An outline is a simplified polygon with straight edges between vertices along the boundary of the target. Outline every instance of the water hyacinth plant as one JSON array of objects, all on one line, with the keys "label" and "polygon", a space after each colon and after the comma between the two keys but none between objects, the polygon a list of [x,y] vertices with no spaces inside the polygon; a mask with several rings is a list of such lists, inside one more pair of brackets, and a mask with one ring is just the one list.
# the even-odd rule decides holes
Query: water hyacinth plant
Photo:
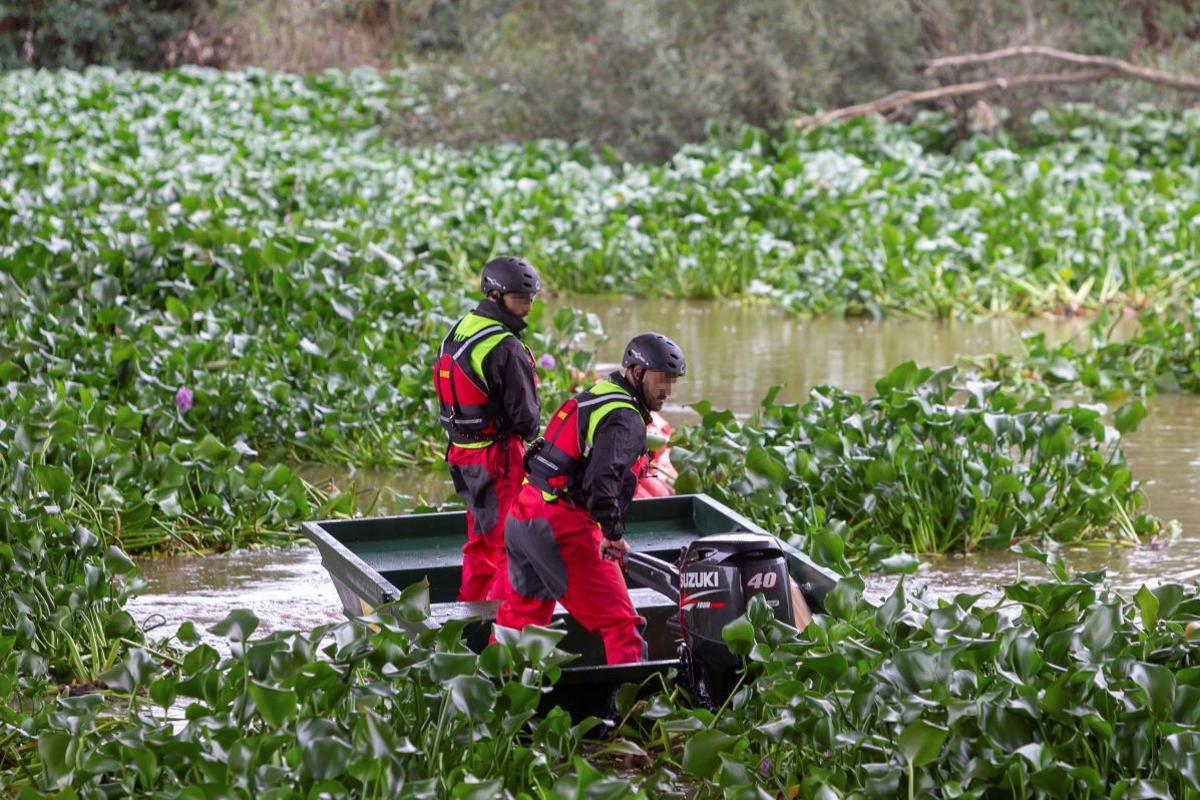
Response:
[{"label": "water hyacinth plant", "polygon": [[[1005,546],[1017,539],[1045,535],[1064,542],[1097,536],[1134,541],[1157,532],[1160,522],[1137,511],[1144,500],[1119,447],[1120,436],[1133,430],[1146,414],[1140,400],[1119,408],[1109,426],[1100,407],[1077,405],[1056,408],[1044,391],[1025,397],[951,367],[936,371],[909,362],[877,381],[875,397],[865,398],[831,387],[817,387],[804,405],[774,403],[774,389],[753,418],[743,421],[701,403],[701,423],[680,433],[674,453],[682,488],[706,491],[763,522],[771,530],[794,533],[799,544],[823,562],[845,564],[846,555],[859,559],[868,554],[875,565],[899,549],[920,553],[966,552],[981,546]],[[916,567],[912,559],[902,559],[891,566]]]},{"label": "water hyacinth plant", "polygon": [[9,787],[99,797],[115,792],[190,797],[197,792],[262,796],[563,797],[993,797],[1200,797],[1200,636],[1200,596],[1177,584],[1142,590],[1130,601],[1100,587],[1098,574],[1069,577],[1054,558],[1025,549],[1051,568],[1051,581],[1006,586],[1007,609],[968,595],[930,603],[900,584],[881,606],[863,601],[861,580],[845,579],[829,597],[829,616],[820,616],[801,634],[777,620],[760,599],[723,631],[727,645],[746,659],[747,678],[728,703],[717,710],[693,707],[677,689],[639,698],[633,685],[618,694],[618,724],[610,732],[596,719],[572,720],[560,711],[535,715],[541,691],[568,656],[553,648],[562,632],[539,628],[503,638],[477,655],[464,650],[460,625],[420,630],[428,605],[423,586],[411,587],[396,604],[360,621],[254,638],[255,617],[237,610],[211,630],[230,641],[229,656],[201,643],[187,624],[178,632],[178,652],[166,662],[136,647],[104,677],[128,709],[117,717],[105,715],[100,695],[53,698],[29,717],[12,752],[23,768]]},{"label": "water hyacinth plant", "polygon": [[1054,393],[1118,401],[1130,396],[1146,396],[1161,392],[1200,392],[1200,301],[1193,300],[1181,308],[1173,306],[1143,311],[1136,317],[1136,330],[1122,336],[1121,318],[1112,320],[1106,312],[1090,323],[1084,342],[1070,340],[1051,345],[1041,333],[1028,333],[1023,338],[1024,352],[1014,355],[993,355],[964,361],[990,379],[1014,386],[1030,381],[1040,383]]},{"label": "water hyacinth plant", "polygon": [[[1113,118],[1078,109],[1058,110],[1032,122],[1033,145],[979,135],[949,153],[942,119],[895,127],[863,121],[835,131],[697,144],[662,165],[624,165],[587,146],[542,142],[459,151],[397,148],[382,129],[393,102],[416,102],[402,76],[329,72],[313,77],[186,70],[175,73],[8,73],[0,77],[0,721],[0,793],[73,795],[252,796],[892,796],[940,787],[946,796],[1184,796],[1195,792],[1195,592],[1166,586],[1124,601],[1084,577],[1006,590],[1020,612],[1003,614],[968,597],[928,606],[900,591],[878,609],[862,603],[852,579],[840,587],[827,616],[798,637],[753,609],[726,632],[758,677],[721,710],[704,711],[668,689],[643,702],[626,692],[616,730],[533,710],[562,661],[555,632],[535,631],[472,655],[454,627],[414,633],[426,611],[418,588],[385,617],[254,639],[254,616],[237,611],[212,631],[228,639],[228,656],[198,641],[187,623],[171,642],[152,642],[122,605],[139,587],[127,553],[208,550],[291,541],[299,520],[353,513],[351,496],[307,485],[290,466],[297,460],[394,467],[436,462],[444,447],[426,371],[441,334],[471,302],[477,267],[500,250],[529,256],[556,289],[767,298],[805,314],[954,316],[1150,302],[1196,290],[1196,194],[1197,116]],[[767,403],[750,422],[701,405],[703,424],[679,434],[682,489],[703,487],[834,566],[853,559],[902,571],[915,562],[899,550],[935,551],[1007,544],[1027,536],[1140,538],[1156,530],[1118,448],[1145,408],[1062,405],[1045,388],[1079,383],[1106,400],[1151,384],[1196,388],[1195,316],[1160,315],[1131,340],[1066,351],[1032,341],[1023,368],[1001,359],[985,374],[898,367],[869,399],[822,387],[801,407]],[[538,304],[528,337],[539,358],[544,406],[554,407],[593,364],[577,342],[596,330],[594,318]]]},{"label": "water hyacinth plant", "polygon": [[1050,564],[1055,578],[1042,584],[1020,583],[1003,588],[1009,608],[981,602],[975,594],[929,603],[900,585],[881,606],[864,602],[858,579],[843,580],[830,598],[830,616],[821,616],[798,638],[761,603],[753,603],[746,617],[724,629],[726,643],[746,657],[755,678],[718,714],[681,708],[665,696],[632,705],[620,733],[630,739],[663,743],[663,757],[702,779],[699,795],[817,797],[1200,797],[1199,727],[1200,641],[1196,635],[1200,603],[1194,590],[1173,584],[1138,591],[1134,602],[1100,588],[1101,574],[1067,576],[1060,565],[1034,549],[1025,552]]},{"label": "water hyacinth plant", "polygon": [[[296,311],[297,368],[310,356],[339,360],[344,355],[321,321],[340,320],[357,334],[353,351],[381,368],[395,367],[385,353],[408,350],[385,323],[398,313],[421,315],[397,289],[356,278],[363,260],[429,268],[438,279],[465,277],[497,251],[518,252],[538,265],[556,290],[706,297],[753,294],[802,312],[838,316],[898,314],[946,316],[1073,310],[1120,302],[1141,306],[1195,292],[1200,271],[1193,219],[1200,195],[1194,173],[1200,160],[1200,113],[1113,116],[1075,106],[1035,116],[1025,134],[1034,144],[980,134],[948,152],[954,120],[933,115],[907,127],[860,121],[806,135],[748,130],[741,139],[691,145],[662,165],[622,164],[587,146],[544,141],[459,152],[441,148],[397,148],[382,129],[391,108],[422,102],[405,74],[329,73],[309,77],[186,69],[176,73],[8,72],[0,81],[0,117],[8,134],[0,142],[8,199],[0,209],[0,253],[22,286],[42,269],[74,275],[105,318],[121,314],[115,300],[136,285],[152,289],[183,328],[202,328],[224,312],[209,290],[232,280],[238,297]],[[251,356],[263,328],[251,317],[228,331],[246,337]],[[243,358],[241,347],[218,348],[205,362]],[[311,282],[329,285],[314,295]]]}]

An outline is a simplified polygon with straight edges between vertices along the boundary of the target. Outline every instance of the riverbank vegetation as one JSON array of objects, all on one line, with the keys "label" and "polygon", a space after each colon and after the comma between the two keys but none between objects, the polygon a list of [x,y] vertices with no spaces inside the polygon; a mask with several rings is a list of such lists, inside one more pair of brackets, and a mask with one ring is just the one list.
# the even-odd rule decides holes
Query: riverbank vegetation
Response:
[{"label": "riverbank vegetation", "polygon": [[[93,65],[155,70],[192,64],[229,69],[262,68],[306,74],[368,66],[381,70],[407,69],[426,90],[417,106],[405,102],[406,91],[397,92],[388,110],[390,134],[405,144],[449,143],[464,148],[549,137],[572,142],[583,139],[637,161],[667,161],[684,145],[706,141],[712,126],[735,132],[744,125],[771,126],[803,113],[868,101],[890,92],[938,87],[941,77],[924,73],[930,59],[1019,45],[1042,44],[1086,54],[1115,57],[1175,73],[1200,74],[1200,7],[1190,0],[1061,0],[1055,3],[939,0],[863,0],[851,7],[838,0],[707,2],[700,0],[564,0],[552,4],[536,0],[197,0],[46,0],[8,3],[0,11],[0,68],[80,69]],[[1091,101],[1124,116],[1146,101],[1162,108],[1184,108],[1192,101],[1188,94],[1106,80],[987,93],[984,104],[953,102],[955,138],[969,137],[971,127],[1007,126],[1019,132],[1032,111],[1071,101]],[[993,64],[971,74],[984,78],[1006,73]],[[1029,70],[1045,73],[1048,61],[1027,58]],[[950,83],[965,74],[954,69]]]}]

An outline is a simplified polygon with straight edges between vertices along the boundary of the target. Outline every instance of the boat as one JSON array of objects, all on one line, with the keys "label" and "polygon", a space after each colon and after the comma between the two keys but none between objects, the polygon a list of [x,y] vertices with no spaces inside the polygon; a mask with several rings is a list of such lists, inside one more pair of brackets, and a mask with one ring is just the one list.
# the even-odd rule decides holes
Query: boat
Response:
[{"label": "boat", "polygon": [[[303,533],[316,544],[348,617],[364,616],[400,597],[403,588],[427,580],[431,615],[425,624],[437,627],[450,620],[470,620],[464,631],[465,643],[477,652],[487,645],[498,602],[458,602],[462,546],[466,536],[466,512],[452,511],[381,517],[304,522]],[[558,607],[552,624],[564,626],[566,633],[558,647],[579,657],[566,665],[542,707],[559,703],[578,713],[585,708],[600,712],[614,689],[625,683],[648,685],[653,675],[665,675],[678,665],[678,601],[643,586],[629,585],[635,610],[648,621],[643,635],[648,644],[648,660],[636,664],[606,665],[601,638],[586,631]],[[625,533],[632,550],[675,564],[683,548],[699,537],[732,533],[768,533],[746,518],[703,493],[633,500],[625,517]],[[812,613],[823,613],[825,595],[833,588],[840,576],[818,565],[793,548],[783,544],[789,573]]]}]

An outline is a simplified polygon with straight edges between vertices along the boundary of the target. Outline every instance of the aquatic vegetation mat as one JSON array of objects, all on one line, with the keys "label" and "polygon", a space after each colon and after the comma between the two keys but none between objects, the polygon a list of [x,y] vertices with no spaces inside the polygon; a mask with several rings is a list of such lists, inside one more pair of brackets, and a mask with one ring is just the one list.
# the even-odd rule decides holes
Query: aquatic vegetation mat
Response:
[{"label": "aquatic vegetation mat", "polygon": [[1019,539],[1044,536],[1064,542],[1096,537],[1135,542],[1159,532],[1162,522],[1138,511],[1145,499],[1119,448],[1121,437],[1135,429],[1147,412],[1136,398],[1115,410],[1110,425],[1103,406],[1080,404],[1057,406],[1041,385],[1029,395],[952,366],[937,370],[902,364],[876,383],[876,394],[868,399],[830,386],[815,387],[805,404],[778,404],[772,389],[755,415],[746,421],[699,403],[701,422],[678,433],[672,459],[681,470],[677,489],[706,491],[791,539],[823,563],[849,567],[847,558],[896,571],[915,570],[917,563],[908,553],[966,552],[981,547],[1005,547]]},{"label": "aquatic vegetation mat", "polygon": [[[543,269],[553,289],[697,297],[740,295],[768,298],[804,314],[949,316],[1077,310],[1114,302],[1143,305],[1195,292],[1200,275],[1200,245],[1194,221],[1200,212],[1200,111],[1112,116],[1082,107],[1057,108],[1034,116],[1021,144],[1003,132],[953,144],[953,121],[933,115],[907,126],[860,121],[806,135],[748,130],[742,138],[687,146],[665,164],[627,164],[598,149],[548,140],[470,150],[397,147],[384,130],[394,111],[424,102],[404,73],[330,72],[304,78],[263,72],[223,73],[194,69],[156,75],[95,69],[84,72],[7,72],[0,80],[0,160],[5,176],[0,211],[0,253],[19,285],[49,271],[68,279],[62,295],[108,305],[148,281],[183,323],[199,326],[226,284],[255,301],[368,328],[382,311],[413,310],[398,288],[354,280],[364,262],[462,279],[496,251],[521,253]],[[307,353],[337,360],[342,354],[312,319],[291,328]],[[389,366],[383,341],[398,335],[387,327],[349,351]],[[330,284],[329,296],[315,297],[309,288],[314,280]],[[251,319],[238,333],[253,336],[260,330]],[[237,355],[227,342],[215,360]]]},{"label": "aquatic vegetation mat", "polygon": [[1068,576],[1055,558],[1029,548],[1025,553],[1049,565],[1051,581],[1005,586],[1006,608],[967,594],[930,604],[901,583],[881,606],[863,601],[861,580],[845,579],[829,597],[829,609],[801,634],[776,620],[760,598],[723,631],[726,643],[747,660],[747,679],[718,710],[695,707],[680,690],[661,690],[641,699],[632,686],[618,692],[612,729],[597,719],[572,720],[562,711],[536,716],[539,696],[569,656],[554,648],[563,632],[532,628],[471,654],[461,643],[461,624],[420,631],[429,598],[420,584],[375,616],[299,633],[281,632],[255,638],[256,618],[237,610],[210,630],[229,641],[228,655],[200,642],[189,623],[180,628],[169,655],[134,647],[104,676],[116,705],[99,694],[48,698],[5,734],[9,757],[22,767],[10,774],[10,789],[102,798],[113,793],[187,797],[245,796],[266,797],[806,797],[1196,797],[1200,791],[1200,595],[1171,583],[1124,600],[1099,586],[1100,574]]},{"label": "aquatic vegetation mat", "polygon": [[[33,796],[388,796],[873,795],[940,788],[945,796],[1070,794],[1142,797],[1195,792],[1195,593],[1177,586],[1143,592],[1130,605],[1083,577],[1006,590],[1021,613],[1007,616],[968,597],[934,607],[897,594],[879,610],[861,604],[855,583],[844,583],[830,615],[798,638],[753,610],[726,633],[760,676],[720,712],[701,711],[668,690],[643,703],[622,697],[618,730],[596,742],[597,722],[531,714],[562,658],[549,631],[467,654],[454,628],[423,635],[384,619],[253,639],[253,616],[237,611],[214,631],[230,640],[228,656],[198,641],[188,624],[169,642],[153,642],[122,606],[140,587],[127,553],[206,550],[288,542],[302,519],[353,512],[352,496],[307,485],[289,465],[300,460],[393,467],[436,462],[443,446],[426,369],[442,332],[467,304],[479,264],[500,250],[529,256],[557,290],[764,298],[806,314],[947,316],[1149,304],[1196,291],[1200,116],[1114,117],[1061,108],[1034,122],[1034,146],[978,137],[947,153],[944,120],[900,128],[864,122],[804,137],[773,139],[761,132],[687,148],[665,165],[619,164],[597,149],[549,141],[465,151],[396,148],[383,129],[396,104],[419,102],[402,77],[362,72],[296,76],[192,70],[160,74],[91,71],[0,75],[0,789]],[[703,487],[830,563],[912,570],[913,552],[1005,545],[1032,537],[1137,539],[1156,532],[1118,445],[1146,412],[1138,398],[1152,389],[1197,390],[1196,315],[1162,310],[1132,338],[1080,347],[1029,340],[1026,355],[944,372],[899,366],[869,399],[822,387],[801,407],[767,402],[753,421],[701,406],[703,422],[679,436],[682,488]],[[592,365],[578,343],[597,328],[587,315],[537,311],[530,336],[549,407]],[[397,611],[410,626],[424,613],[419,589]]]}]

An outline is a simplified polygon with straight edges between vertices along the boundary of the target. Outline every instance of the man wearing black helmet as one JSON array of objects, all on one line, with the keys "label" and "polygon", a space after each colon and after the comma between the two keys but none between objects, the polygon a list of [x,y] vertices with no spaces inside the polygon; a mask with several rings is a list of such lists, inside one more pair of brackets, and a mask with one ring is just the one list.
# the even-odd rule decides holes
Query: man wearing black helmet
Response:
[{"label": "man wearing black helmet", "polygon": [[523,481],[524,441],[535,438],[541,417],[533,355],[519,338],[541,286],[540,276],[528,262],[514,257],[501,257],[488,262],[481,275],[482,302],[454,325],[442,343],[434,369],[434,386],[439,401],[441,422],[449,437],[447,459],[454,484],[467,509],[467,541],[464,546],[460,602],[499,598],[505,588],[504,522]]},{"label": "man wearing black helmet", "polygon": [[625,348],[621,370],[569,400],[553,414],[542,438],[532,446],[526,460],[529,481],[512,507],[505,532],[509,585],[495,622],[509,628],[548,624],[557,601],[586,629],[603,637],[608,664],[641,661],[644,644],[638,629],[645,622],[635,612],[617,562],[628,547],[624,537],[623,517],[647,464],[646,429],[652,411],[659,411],[686,370],[684,355],[676,344],[661,334],[647,333],[634,337]]}]

